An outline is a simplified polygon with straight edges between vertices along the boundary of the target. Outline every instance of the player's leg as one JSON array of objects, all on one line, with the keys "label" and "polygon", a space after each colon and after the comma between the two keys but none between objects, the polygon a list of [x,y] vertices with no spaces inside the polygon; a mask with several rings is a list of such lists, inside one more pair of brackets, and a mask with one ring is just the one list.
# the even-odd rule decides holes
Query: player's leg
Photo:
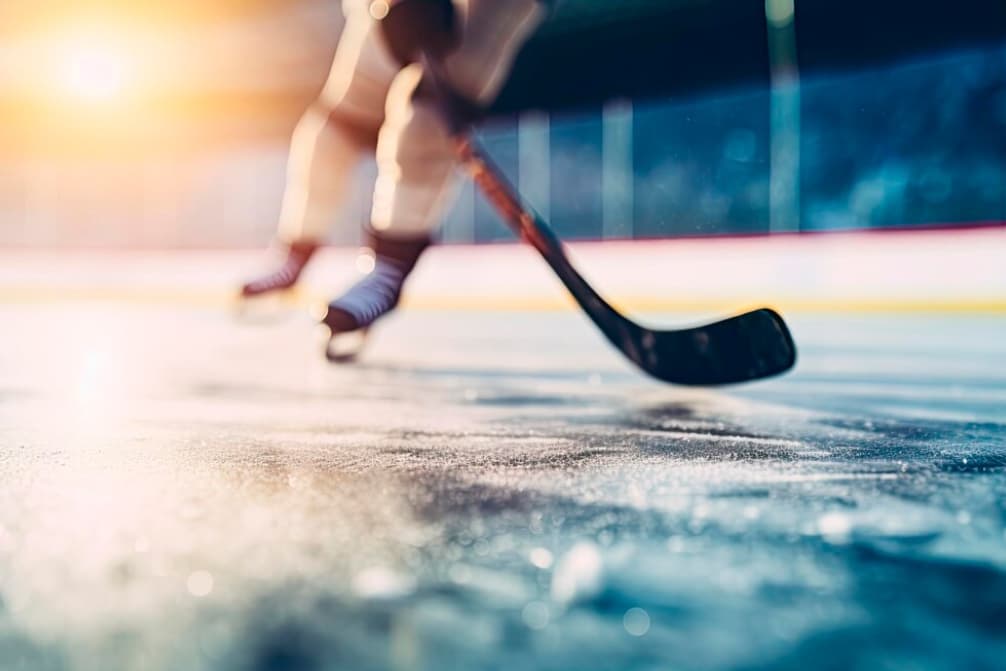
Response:
[{"label": "player's leg", "polygon": [[241,294],[249,297],[292,286],[325,237],[331,221],[344,203],[355,166],[364,150],[373,150],[383,118],[388,89],[401,66],[391,55],[375,22],[369,15],[366,2],[350,0],[345,3],[346,25],[339,43],[328,80],[319,98],[304,114],[293,133],[278,234],[279,245],[285,252],[285,260],[277,269],[244,285]]},{"label": "player's leg", "polygon": [[[365,328],[397,305],[402,287],[452,199],[456,184],[455,162],[451,140],[434,101],[424,97],[419,91],[423,68],[415,63],[398,73],[388,95],[385,121],[381,129],[377,148],[378,176],[375,188],[370,234],[374,256],[373,269],[344,295],[332,301],[324,321],[335,334]],[[478,106],[488,106],[498,93],[522,44],[538,24],[544,12],[537,0],[470,0],[459,5],[463,36],[459,47],[444,62],[454,91]]]}]

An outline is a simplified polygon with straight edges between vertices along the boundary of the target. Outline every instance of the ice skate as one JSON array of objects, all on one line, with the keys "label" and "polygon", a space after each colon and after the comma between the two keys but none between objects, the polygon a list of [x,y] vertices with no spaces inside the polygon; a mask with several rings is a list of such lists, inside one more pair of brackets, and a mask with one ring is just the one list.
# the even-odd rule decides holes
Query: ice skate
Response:
[{"label": "ice skate", "polygon": [[355,360],[366,343],[366,337],[373,323],[391,311],[398,305],[404,283],[422,253],[430,243],[429,237],[398,239],[370,233],[370,245],[372,266],[368,272],[342,295],[330,302],[322,322],[330,331],[324,354],[329,361],[339,363]]},{"label": "ice skate", "polygon": [[297,283],[304,269],[320,245],[313,241],[297,241],[287,246],[287,254],[283,263],[276,269],[247,282],[241,287],[240,293],[241,299],[247,299],[259,297],[290,289]]}]

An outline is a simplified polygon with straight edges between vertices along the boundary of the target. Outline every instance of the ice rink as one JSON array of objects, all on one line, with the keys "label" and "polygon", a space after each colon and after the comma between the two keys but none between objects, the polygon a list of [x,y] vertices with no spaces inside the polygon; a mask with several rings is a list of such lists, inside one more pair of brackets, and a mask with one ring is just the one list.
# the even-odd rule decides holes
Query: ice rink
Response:
[{"label": "ice rink", "polygon": [[[779,379],[722,390],[674,388],[649,381],[627,366],[578,312],[413,309],[394,316],[379,330],[363,363],[348,368],[326,365],[308,318],[299,311],[278,322],[240,323],[218,305],[30,299],[0,305],[0,666],[4,671],[490,669],[620,670],[805,668],[998,669],[1006,653],[1006,319],[1001,316],[798,314],[789,316],[801,355],[795,372]],[[687,317],[647,314],[648,322],[672,325]]]}]

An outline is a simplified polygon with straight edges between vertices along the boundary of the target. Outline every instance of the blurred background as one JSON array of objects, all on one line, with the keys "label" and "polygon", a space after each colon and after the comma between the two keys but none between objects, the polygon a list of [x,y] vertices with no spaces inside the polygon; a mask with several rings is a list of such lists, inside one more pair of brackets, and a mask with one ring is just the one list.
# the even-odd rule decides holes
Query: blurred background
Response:
[{"label": "blurred background", "polygon": [[[823,0],[560,0],[548,22],[524,52],[482,135],[487,147],[535,206],[569,239],[680,237],[845,229],[968,226],[1006,221],[1006,3],[993,1]],[[343,23],[338,0],[73,0],[9,0],[0,5],[0,245],[10,248],[257,248],[271,241],[279,209],[289,136],[297,119],[323,83]],[[513,239],[469,186],[464,189],[443,230],[448,243]],[[358,198],[349,212],[333,213],[332,243],[354,243],[366,217],[373,166],[362,166]]]}]

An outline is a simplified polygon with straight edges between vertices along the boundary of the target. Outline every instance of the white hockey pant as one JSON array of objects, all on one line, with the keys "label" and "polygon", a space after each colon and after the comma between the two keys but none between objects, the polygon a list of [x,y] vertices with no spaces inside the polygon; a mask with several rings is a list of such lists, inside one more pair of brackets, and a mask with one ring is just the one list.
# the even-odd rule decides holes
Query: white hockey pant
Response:
[{"label": "white hockey pant", "polygon": [[[346,23],[324,91],[298,123],[293,136],[280,224],[280,238],[287,243],[300,240],[323,241],[336,214],[345,202],[354,167],[364,151],[372,150],[375,135],[378,177],[374,189],[371,224],[375,230],[394,236],[413,237],[432,232],[452,200],[456,179],[451,142],[432,101],[413,96],[422,74],[419,64],[403,68],[392,57],[365,0],[345,0]],[[448,57],[444,67],[456,92],[483,106],[492,102],[504,84],[519,49],[541,21],[544,13],[537,0],[455,0],[464,35],[460,47]]]}]

